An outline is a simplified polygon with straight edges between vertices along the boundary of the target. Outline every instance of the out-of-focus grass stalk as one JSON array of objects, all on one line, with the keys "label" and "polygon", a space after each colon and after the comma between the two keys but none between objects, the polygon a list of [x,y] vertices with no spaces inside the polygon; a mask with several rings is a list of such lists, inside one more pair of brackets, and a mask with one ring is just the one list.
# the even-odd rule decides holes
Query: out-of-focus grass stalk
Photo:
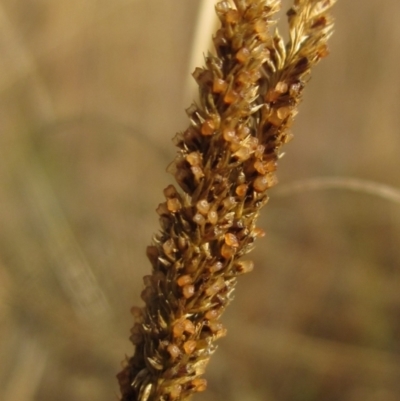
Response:
[{"label": "out-of-focus grass stalk", "polygon": [[[26,194],[26,198],[32,210],[32,215],[39,218],[38,224],[45,238],[44,244],[54,260],[53,264],[60,283],[78,314],[91,318],[107,311],[108,306],[94,274],[76,240],[63,211],[52,189],[45,171],[37,157],[31,151],[32,139],[28,133],[15,140],[13,157],[20,158],[19,181]],[[50,94],[41,76],[38,72],[34,57],[30,53],[9,19],[2,5],[0,5],[0,26],[8,43],[9,55],[17,75],[27,73],[31,76],[33,95],[36,107],[43,123],[52,124],[56,118]]]},{"label": "out-of-focus grass stalk", "polygon": [[301,180],[281,186],[275,193],[275,197],[284,196],[289,196],[298,193],[317,190],[340,189],[371,195],[396,203],[400,204],[400,189],[391,186],[376,182],[357,178],[347,177],[317,177],[313,178]]},{"label": "out-of-focus grass stalk", "polygon": [[40,347],[34,340],[25,336],[22,342],[23,344],[14,362],[11,366],[11,377],[8,381],[7,385],[0,393],[2,396],[2,401],[15,401],[17,400],[30,401],[35,399],[35,394],[40,383],[46,366],[47,358],[47,352]]}]

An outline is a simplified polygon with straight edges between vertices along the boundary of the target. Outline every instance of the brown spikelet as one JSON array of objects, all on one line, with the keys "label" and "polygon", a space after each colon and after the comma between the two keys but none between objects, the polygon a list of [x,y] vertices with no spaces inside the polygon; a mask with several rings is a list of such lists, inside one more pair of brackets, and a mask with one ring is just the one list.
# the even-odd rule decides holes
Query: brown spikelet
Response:
[{"label": "brown spikelet", "polygon": [[206,381],[201,377],[208,361],[215,349],[214,341],[225,335],[226,331],[219,319],[230,300],[238,276],[253,269],[253,262],[240,259],[253,249],[256,238],[263,236],[263,231],[255,227],[260,208],[268,201],[267,190],[277,184],[275,172],[281,149],[293,137],[290,129],[311,67],[327,54],[326,42],[332,31],[332,21],[327,11],[335,1],[323,0],[297,0],[288,12],[290,35],[289,42],[285,44],[278,32],[271,33],[273,18],[280,5],[279,0],[234,0],[235,8],[226,1],[219,2],[215,8],[222,25],[214,37],[215,55],[209,55],[205,61],[205,67],[196,69],[193,75],[199,86],[200,104],[191,106],[187,111],[191,125],[174,139],[179,153],[170,167],[181,190],[171,185],[164,190],[165,200],[156,210],[160,217],[161,232],[155,236],[146,253],[153,267],[152,274],[144,278],[145,287],[141,295],[146,307],[133,309],[135,323],[131,331],[131,341],[136,347],[135,352],[118,375],[122,401],[158,401],[187,400],[192,394],[206,389]]}]

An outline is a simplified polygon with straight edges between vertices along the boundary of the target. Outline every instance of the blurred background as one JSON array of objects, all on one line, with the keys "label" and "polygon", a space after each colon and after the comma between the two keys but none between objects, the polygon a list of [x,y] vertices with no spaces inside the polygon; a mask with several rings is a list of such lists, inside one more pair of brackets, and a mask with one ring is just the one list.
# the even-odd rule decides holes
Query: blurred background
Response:
[{"label": "blurred background", "polygon": [[[184,111],[195,94],[188,75],[207,47],[214,22],[208,12],[214,0],[0,0],[0,401],[117,401],[118,387],[115,376],[125,355],[134,352],[128,340],[132,319],[129,308],[141,302],[142,276],[151,270],[144,251],[159,226],[155,208],[163,200],[162,189],[173,180],[164,170],[176,153],[171,138],[188,125]],[[258,224],[268,232],[253,254],[256,270],[239,281],[235,300],[223,318],[228,330],[208,368],[209,390],[195,397],[199,401],[395,401],[400,399],[400,201],[342,187],[340,180],[352,178],[400,188],[400,76],[398,69],[400,58],[400,3],[396,0],[341,1],[335,7],[336,31],[330,42],[331,55],[314,70],[294,127],[295,139],[286,149],[287,155],[280,161],[279,182]]]}]

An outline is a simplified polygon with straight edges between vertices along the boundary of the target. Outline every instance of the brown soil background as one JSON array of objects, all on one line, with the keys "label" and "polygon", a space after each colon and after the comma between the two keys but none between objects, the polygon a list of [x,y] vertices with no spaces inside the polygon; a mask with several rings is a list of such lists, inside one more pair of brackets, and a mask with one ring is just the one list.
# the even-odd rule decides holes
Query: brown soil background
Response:
[{"label": "brown soil background", "polygon": [[[164,170],[176,153],[170,139],[187,125],[184,108],[189,106],[187,78],[199,6],[198,0],[1,0],[0,9],[0,401],[116,401],[118,388],[115,378],[125,354],[133,353],[128,338],[131,324],[130,305],[140,304],[141,277],[150,270],[144,251],[158,225],[155,208],[162,199],[162,189],[173,180]],[[400,205],[374,195],[340,189],[309,191],[302,183],[300,193],[283,193],[288,184],[316,177],[354,177],[400,188],[400,73],[400,3],[396,0],[339,1],[335,8],[336,32],[331,41],[331,55],[315,69],[294,128],[295,140],[288,146],[278,174],[280,181],[258,223],[268,232],[253,254],[257,269],[239,282],[235,300],[223,319],[229,330],[208,368],[209,389],[196,400],[263,401],[395,401],[400,399]]]}]

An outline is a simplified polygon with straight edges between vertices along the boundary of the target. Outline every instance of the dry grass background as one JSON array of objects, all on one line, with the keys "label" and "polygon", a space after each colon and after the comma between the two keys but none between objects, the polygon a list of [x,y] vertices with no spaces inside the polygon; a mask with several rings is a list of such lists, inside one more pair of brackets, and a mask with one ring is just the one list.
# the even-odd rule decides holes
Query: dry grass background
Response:
[{"label": "dry grass background", "polygon": [[[128,339],[130,324],[129,306],[140,303],[141,278],[150,268],[143,252],[158,224],[154,209],[162,199],[162,188],[173,179],[164,171],[175,152],[171,139],[176,131],[184,129],[187,123],[183,108],[189,105],[187,78],[200,2],[196,0],[1,0],[0,9],[0,401],[108,401],[116,399],[117,387],[115,376],[125,353],[133,353]],[[196,400],[267,401],[393,401],[400,400],[400,205],[371,195],[338,189],[285,193],[283,185],[314,177],[355,177],[400,187],[400,112],[400,26],[397,19],[400,3],[396,0],[340,1],[335,8],[336,32],[331,41],[332,55],[315,70],[294,129],[296,135],[280,165],[280,184],[273,192],[259,224],[268,232],[254,254],[256,270],[240,281],[235,301],[224,318],[229,331],[208,369],[209,390]]]}]

